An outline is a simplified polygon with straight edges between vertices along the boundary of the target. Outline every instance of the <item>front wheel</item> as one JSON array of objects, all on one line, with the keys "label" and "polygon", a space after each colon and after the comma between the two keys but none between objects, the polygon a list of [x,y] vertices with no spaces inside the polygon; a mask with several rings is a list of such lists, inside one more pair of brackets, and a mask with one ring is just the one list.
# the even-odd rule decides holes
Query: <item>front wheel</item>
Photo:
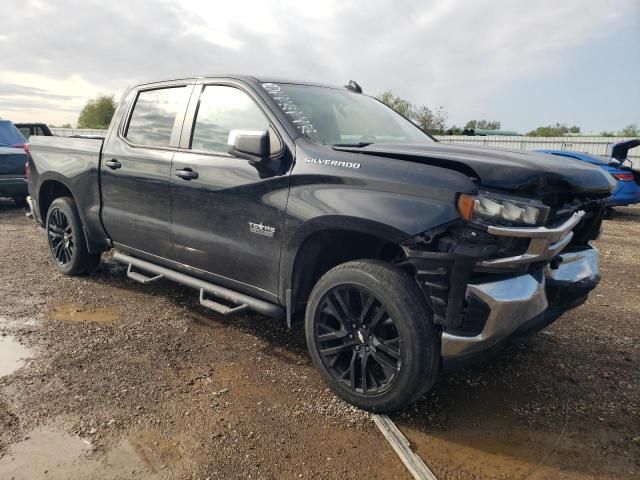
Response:
[{"label": "front wheel", "polygon": [[326,273],[315,286],[308,300],[305,323],[307,343],[313,361],[332,390],[347,402],[363,409],[375,412],[389,412],[404,408],[414,402],[433,385],[438,372],[439,354],[437,335],[422,293],[413,279],[395,266],[375,260],[348,262],[338,266]]},{"label": "front wheel", "polygon": [[69,197],[59,197],[52,202],[47,213],[45,227],[51,254],[56,268],[61,272],[69,276],[91,273],[97,266],[100,259],[100,254],[92,254],[88,252],[87,245],[80,217],[74,200]]},{"label": "front wheel", "polygon": [[17,207],[24,208],[27,206],[26,196],[18,196],[13,198],[14,202]]}]

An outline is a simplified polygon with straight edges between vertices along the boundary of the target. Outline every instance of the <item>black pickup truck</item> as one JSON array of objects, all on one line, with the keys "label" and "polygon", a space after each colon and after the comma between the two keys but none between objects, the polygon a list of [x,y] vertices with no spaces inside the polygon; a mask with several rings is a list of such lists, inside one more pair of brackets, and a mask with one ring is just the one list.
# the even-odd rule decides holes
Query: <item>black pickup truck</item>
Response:
[{"label": "black pickup truck", "polygon": [[597,251],[588,243],[600,233],[605,203],[615,183],[599,169],[583,162],[517,151],[440,144],[398,113],[363,92],[354,81],[341,88],[244,76],[209,76],[138,85],[126,91],[105,137],[79,138],[31,137],[29,203],[36,220],[45,227],[54,264],[63,274],[76,275],[94,270],[104,250],[115,248],[114,260],[127,264],[129,278],[146,284],[165,277],[198,290],[201,304],[228,316],[249,309],[293,323],[304,320],[309,352],[324,379],[339,396],[362,408],[383,413],[405,407],[431,388],[438,374],[495,351],[509,339],[537,331],[583,301],[599,280]]}]

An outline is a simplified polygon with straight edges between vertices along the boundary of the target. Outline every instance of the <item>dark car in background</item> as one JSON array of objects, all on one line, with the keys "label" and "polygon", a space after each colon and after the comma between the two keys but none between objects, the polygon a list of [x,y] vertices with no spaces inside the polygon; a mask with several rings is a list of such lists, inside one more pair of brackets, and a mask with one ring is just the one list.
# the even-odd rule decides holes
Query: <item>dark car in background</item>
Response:
[{"label": "dark car in background", "polygon": [[28,147],[27,140],[11,121],[0,119],[0,197],[9,197],[14,199],[17,206],[26,206],[26,199],[28,192],[28,188],[26,174],[26,166]]},{"label": "dark car in background", "polygon": [[32,136],[53,136],[53,134],[47,125],[43,123],[16,123],[15,125],[20,131],[27,140]]}]

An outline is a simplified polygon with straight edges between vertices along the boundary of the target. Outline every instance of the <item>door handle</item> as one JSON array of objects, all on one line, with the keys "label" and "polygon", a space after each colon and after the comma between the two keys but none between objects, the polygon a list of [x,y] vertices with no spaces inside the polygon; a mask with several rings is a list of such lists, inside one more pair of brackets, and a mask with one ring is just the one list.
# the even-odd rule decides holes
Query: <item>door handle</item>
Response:
[{"label": "door handle", "polygon": [[175,175],[185,180],[190,180],[199,178],[198,177],[198,172],[194,171],[190,168],[183,168],[185,169],[176,170]]},{"label": "door handle", "polygon": [[111,169],[114,170],[118,169],[122,167],[122,164],[117,160],[113,159],[106,162],[105,163],[106,166]]}]

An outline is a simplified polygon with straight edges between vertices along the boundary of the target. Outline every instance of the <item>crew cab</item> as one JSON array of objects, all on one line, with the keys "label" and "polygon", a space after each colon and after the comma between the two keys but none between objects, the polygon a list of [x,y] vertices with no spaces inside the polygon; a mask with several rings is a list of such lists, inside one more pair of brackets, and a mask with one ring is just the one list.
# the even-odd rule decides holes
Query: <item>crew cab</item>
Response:
[{"label": "crew cab", "polygon": [[163,277],[197,289],[201,304],[227,316],[248,310],[304,324],[310,356],[329,386],[345,400],[370,411],[385,412],[404,408],[430,389],[440,371],[454,369],[494,351],[515,335],[525,335],[545,327],[567,310],[581,304],[599,281],[598,252],[589,244],[600,232],[605,204],[615,183],[600,168],[574,160],[558,162],[550,155],[442,144],[375,98],[365,95],[356,82],[339,87],[252,77],[220,75],[135,85],[123,95],[105,137],[70,138],[31,137],[29,202],[37,221],[45,227],[54,267],[71,276],[94,271],[104,250],[115,249],[114,260],[126,264],[128,277],[145,285]]}]

